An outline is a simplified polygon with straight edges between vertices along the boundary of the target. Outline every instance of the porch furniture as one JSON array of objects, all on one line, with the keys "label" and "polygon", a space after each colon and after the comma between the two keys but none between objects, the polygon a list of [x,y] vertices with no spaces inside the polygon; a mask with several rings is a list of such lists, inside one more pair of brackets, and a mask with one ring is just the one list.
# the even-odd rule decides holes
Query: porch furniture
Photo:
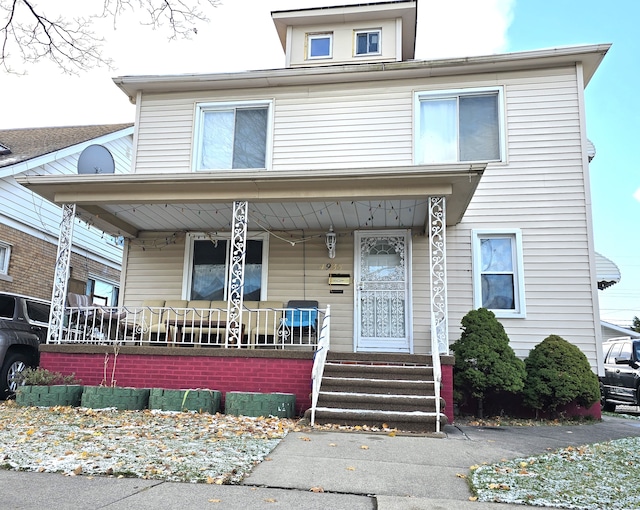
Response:
[{"label": "porch furniture", "polygon": [[317,300],[290,300],[286,306],[284,321],[284,327],[288,329],[288,333],[287,337],[292,337],[296,333],[301,336],[305,333],[314,336],[316,335],[318,311],[319,304]]},{"label": "porch furniture", "polygon": [[254,324],[251,328],[250,333],[249,344],[250,348],[255,348],[258,343],[260,338],[264,338],[264,345],[269,337],[277,338],[282,331],[283,305],[283,301],[260,301],[258,305],[258,312],[253,320]]},{"label": "porch furniture", "polygon": [[[221,332],[225,332],[230,323],[227,321],[197,319],[185,320],[187,319],[174,322],[169,321],[166,326],[168,332],[167,337],[171,339],[171,343],[176,343],[178,344],[183,342],[183,338],[190,334],[192,343],[206,344],[202,340],[203,334],[211,335],[211,332],[215,332],[216,338],[222,338]],[[241,324],[241,335],[244,336],[245,324]],[[195,334],[199,337],[194,338]]]}]

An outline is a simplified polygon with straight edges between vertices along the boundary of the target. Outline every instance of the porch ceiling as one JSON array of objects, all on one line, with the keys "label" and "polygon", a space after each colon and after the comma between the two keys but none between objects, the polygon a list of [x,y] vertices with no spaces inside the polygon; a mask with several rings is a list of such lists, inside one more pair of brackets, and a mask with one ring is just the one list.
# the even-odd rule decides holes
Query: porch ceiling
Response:
[{"label": "porch ceiling", "polygon": [[332,224],[336,230],[366,228],[426,228],[429,196],[445,196],[447,200],[447,224],[452,225],[460,221],[476,189],[486,165],[457,165],[396,167],[381,169],[361,169],[310,171],[302,173],[270,171],[240,171],[199,174],[140,174],[25,176],[17,178],[20,183],[54,203],[76,203],[78,215],[90,224],[110,234],[136,237],[140,231],[212,231],[229,230],[232,219],[232,202],[246,199],[249,203],[250,229],[287,230],[325,230]]}]

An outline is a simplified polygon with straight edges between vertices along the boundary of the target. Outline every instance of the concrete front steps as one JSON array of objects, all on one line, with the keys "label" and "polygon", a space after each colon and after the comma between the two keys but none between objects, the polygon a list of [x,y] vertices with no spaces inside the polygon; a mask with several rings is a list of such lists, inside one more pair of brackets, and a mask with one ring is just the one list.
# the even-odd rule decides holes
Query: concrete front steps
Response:
[{"label": "concrete front steps", "polygon": [[[431,356],[381,353],[340,353],[329,351],[316,408],[315,420],[317,424],[360,425],[394,428],[401,430],[425,433],[435,433],[437,416],[436,412],[433,369],[431,367]],[[440,426],[446,425],[446,416],[440,415]],[[441,414],[445,404],[441,398]]]}]

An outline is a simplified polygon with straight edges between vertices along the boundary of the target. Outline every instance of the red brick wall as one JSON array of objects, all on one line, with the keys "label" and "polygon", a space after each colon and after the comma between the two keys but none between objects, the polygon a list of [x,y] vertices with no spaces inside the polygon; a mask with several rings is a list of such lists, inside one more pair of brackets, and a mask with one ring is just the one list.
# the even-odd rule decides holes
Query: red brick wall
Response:
[{"label": "red brick wall", "polygon": [[447,364],[443,364],[441,368],[442,372],[442,379],[441,396],[444,400],[446,404],[445,406],[444,413],[447,417],[450,424],[454,422],[453,391],[453,365]]},{"label": "red brick wall", "polygon": [[[230,391],[241,391],[267,393],[294,393],[296,397],[296,412],[301,415],[310,407],[311,380],[312,360],[306,359],[253,358],[239,357],[172,356],[119,354],[116,362],[115,381],[118,386],[145,388],[184,389],[208,389],[221,391],[223,395]],[[60,353],[42,352],[40,366],[49,370],[67,374],[74,373],[86,385],[99,385],[103,381],[105,370],[105,354]],[[114,356],[110,353],[106,366],[106,384],[111,384]]]}]

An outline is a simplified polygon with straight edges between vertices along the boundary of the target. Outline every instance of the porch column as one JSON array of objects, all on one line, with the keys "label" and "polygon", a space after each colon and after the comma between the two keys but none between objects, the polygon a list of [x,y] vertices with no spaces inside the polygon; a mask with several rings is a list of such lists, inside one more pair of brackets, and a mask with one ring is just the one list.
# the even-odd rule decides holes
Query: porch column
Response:
[{"label": "porch column", "polygon": [[233,207],[233,213],[231,235],[231,262],[229,268],[229,286],[227,310],[226,347],[233,343],[240,349],[242,336],[242,317],[244,282],[245,262],[247,239],[247,223],[248,201],[235,201]]},{"label": "porch column", "polygon": [[48,331],[47,336],[47,343],[60,343],[62,339],[62,332],[64,324],[64,310],[67,292],[74,222],[76,209],[75,203],[73,204],[63,204],[57,255],[54,271],[54,275]]},{"label": "porch column", "polygon": [[449,350],[448,333],[447,273],[446,266],[446,200],[444,196],[432,196],[428,198],[429,206],[429,241],[431,308],[431,343],[432,353],[447,354]]}]

